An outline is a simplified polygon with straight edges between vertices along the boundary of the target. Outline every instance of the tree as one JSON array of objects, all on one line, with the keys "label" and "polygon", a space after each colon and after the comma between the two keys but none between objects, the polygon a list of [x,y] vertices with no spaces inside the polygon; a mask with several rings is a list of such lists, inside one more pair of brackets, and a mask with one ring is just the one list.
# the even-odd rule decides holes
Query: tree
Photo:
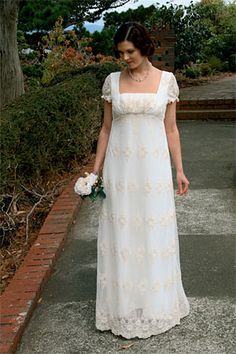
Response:
[{"label": "tree", "polygon": [[39,31],[52,29],[53,26],[59,16],[63,17],[65,27],[73,24],[77,25],[82,23],[85,21],[93,22],[99,19],[104,11],[105,11],[119,7],[127,3],[132,0],[57,0],[22,0],[21,3],[19,17],[19,29],[26,31],[35,30]]},{"label": "tree", "polygon": [[37,30],[38,31],[48,31],[52,29],[55,23],[60,15],[63,19],[65,24],[68,24],[71,14],[74,10],[72,7],[73,0],[59,0],[55,1],[51,0],[21,0],[20,6],[18,27],[20,30],[27,31]]},{"label": "tree", "polygon": [[22,72],[18,53],[17,42],[17,22],[19,6],[20,0],[0,0],[0,52],[1,56],[0,59],[1,81],[0,92],[0,107],[10,102],[20,95],[24,93],[24,85],[23,76]]},{"label": "tree", "polygon": [[[24,87],[23,76],[20,63],[17,45],[17,26],[19,10],[20,9],[19,23],[29,29],[37,29],[42,26],[43,27],[49,29],[48,20],[55,19],[54,16],[58,16],[58,11],[67,17],[68,22],[75,23],[80,23],[87,19],[95,20],[99,18],[104,11],[120,6],[131,0],[56,0],[47,0],[43,1],[39,0],[0,0],[0,61],[1,76],[0,97],[0,108],[5,104],[9,103],[17,97],[24,93]],[[37,23],[36,19],[41,19],[41,25],[39,20]]]},{"label": "tree", "polygon": [[114,47],[113,40],[116,29],[113,25],[108,28],[103,28],[102,32],[95,31],[91,36],[92,40],[91,44],[92,50],[95,55],[100,54],[98,53],[105,55],[110,56],[114,54],[113,47]]},{"label": "tree", "polygon": [[145,8],[142,4],[141,6],[140,6],[136,9],[130,9],[125,12],[123,12],[119,13],[115,11],[113,12],[105,13],[104,17],[105,26],[103,27],[107,28],[111,26],[115,26],[116,29],[122,23],[132,21],[136,21],[145,24],[146,22],[150,17],[156,11],[156,7],[153,5],[150,6]]},{"label": "tree", "polygon": [[235,2],[230,4],[225,4],[223,0],[202,0],[201,2],[196,4],[195,7],[200,16],[202,21],[208,22],[208,26],[210,30],[210,35],[204,43],[203,50],[203,57],[206,61],[210,57],[214,56],[218,58],[223,62],[230,61],[230,56],[235,55],[236,21],[235,22],[236,14],[236,6]]}]

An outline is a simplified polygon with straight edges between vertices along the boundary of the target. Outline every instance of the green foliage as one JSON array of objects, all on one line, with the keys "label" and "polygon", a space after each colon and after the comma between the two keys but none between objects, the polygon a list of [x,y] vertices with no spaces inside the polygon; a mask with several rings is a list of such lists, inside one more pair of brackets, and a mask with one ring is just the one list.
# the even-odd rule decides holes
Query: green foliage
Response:
[{"label": "green foliage", "polygon": [[153,14],[156,10],[156,6],[152,5],[148,7],[144,7],[143,4],[136,9],[132,10],[133,9],[130,9],[124,12],[119,13],[115,11],[116,12],[113,12],[105,13],[103,17],[105,24],[105,28],[109,28],[113,26],[115,29],[117,28],[123,23],[131,21],[136,21],[145,24],[148,20]]},{"label": "green foliage", "polygon": [[114,47],[113,43],[113,39],[115,34],[116,29],[113,25],[108,28],[104,27],[102,31],[100,32],[97,31],[92,34],[92,39],[91,46],[94,54],[96,55],[100,53],[108,56],[113,55],[113,47]]},{"label": "green foliage", "polygon": [[230,71],[235,72],[236,72],[236,54],[232,54],[229,58],[229,67]]},{"label": "green foliage", "polygon": [[[232,68],[230,57],[235,53],[236,23],[236,6],[235,2],[229,4],[221,0],[202,0],[195,3],[191,2],[188,6],[179,5],[167,2],[165,5],[156,4],[148,7],[140,6],[137,9],[119,13],[115,11],[104,14],[105,26],[101,33],[96,32],[92,35],[93,41],[90,45],[94,54],[113,55],[113,39],[116,28],[122,23],[128,21],[136,21],[142,23],[150,30],[154,27],[161,27],[168,24],[175,30],[177,40],[175,50],[176,57],[175,68],[182,68],[191,62],[195,63],[199,61],[205,63],[210,57],[215,56],[221,60],[224,69],[228,69]],[[31,29],[40,28],[51,28],[59,13],[64,17],[65,25],[73,17],[73,22],[80,26],[78,34],[79,38],[83,37],[84,29],[82,24],[94,6],[93,14],[90,19],[95,18],[105,10],[116,5],[118,1],[106,0],[87,0],[83,1],[73,0],[59,0],[57,3],[52,0],[47,0],[47,6],[38,0],[29,0],[23,3],[22,11],[24,10],[27,15],[22,17],[20,11],[20,25],[35,21],[40,18],[45,22],[49,21],[50,25],[31,26]],[[54,13],[49,9],[55,7]],[[54,20],[50,21],[52,12]],[[64,9],[59,12],[58,8]],[[120,3],[127,1],[121,0]],[[44,15],[48,12],[49,16]]]},{"label": "green foliage", "polygon": [[106,77],[109,73],[122,70],[122,65],[117,62],[104,62],[106,63],[98,64],[100,63],[90,65],[86,67],[82,68],[81,67],[81,72],[90,72],[94,74],[99,82],[101,87]]},{"label": "green foliage", "polygon": [[75,24],[80,24],[86,20],[92,22],[99,19],[104,11],[121,6],[131,0],[57,0],[49,0],[45,1],[39,0],[23,0],[20,2],[19,21],[19,29],[24,31],[37,30],[50,30],[59,16],[63,16],[66,25]]},{"label": "green foliage", "polygon": [[206,59],[212,56],[218,57],[222,62],[229,61],[230,56],[235,53],[236,23],[235,19],[236,17],[236,3],[229,4],[225,4],[222,0],[211,1],[207,1],[202,1],[201,6],[198,4],[197,8],[202,18],[206,20],[208,17],[209,26],[211,34],[204,43],[202,51],[202,56]]},{"label": "green foliage", "polygon": [[150,30],[156,27],[160,28],[168,24],[174,29],[176,36],[175,54],[176,54],[175,68],[182,68],[192,62],[207,62],[208,58],[215,56],[219,58],[224,68],[231,67],[228,63],[231,55],[235,54],[236,22],[236,3],[226,4],[223,0],[202,0],[196,3],[191,2],[188,6],[179,5],[170,3],[163,5],[159,4],[145,8],[141,6],[135,10],[131,10],[121,13],[114,12],[108,13],[104,16],[105,22],[105,28],[109,29],[112,25],[115,29],[123,22],[134,20],[142,23]]},{"label": "green foliage", "polygon": [[116,63],[106,63],[90,65],[82,68],[75,73],[58,77],[53,86],[39,89],[21,96],[12,104],[4,108],[1,112],[1,126],[0,135],[2,158],[0,179],[1,181],[0,192],[19,188],[21,182],[26,184],[45,179],[48,173],[66,171],[82,161],[95,148],[102,119],[103,103],[101,99],[101,88],[106,76],[111,72],[118,71],[122,68]]},{"label": "green foliage", "polygon": [[210,63],[200,63],[199,65],[200,71],[202,76],[207,76],[212,74],[212,70],[210,65],[208,64]]},{"label": "green foliage", "polygon": [[186,77],[188,78],[192,78],[194,79],[200,76],[201,74],[201,73],[200,69],[196,66],[188,66],[184,71]]},{"label": "green foliage", "polygon": [[39,64],[22,64],[22,68],[23,74],[29,77],[33,77],[41,79],[43,74],[43,69],[42,65],[38,63]]},{"label": "green foliage", "polygon": [[18,30],[17,33],[17,39],[18,49],[20,53],[22,49],[25,49],[29,47],[29,45],[27,43],[24,32],[20,30]]},{"label": "green foliage", "polygon": [[173,28],[176,35],[175,53],[176,57],[175,64],[176,68],[182,68],[191,62],[196,62],[201,57],[201,53],[203,42],[210,34],[207,23],[204,21],[196,10],[195,6],[192,1],[189,6],[170,4],[170,6],[164,5],[158,8],[146,22],[146,26],[150,29],[154,27],[161,27],[169,24],[171,28]]},{"label": "green foliage", "polygon": [[1,112],[1,149],[2,153],[1,178],[1,191],[11,190],[14,188],[18,189],[20,183],[34,183],[34,181],[42,179],[51,171],[64,171],[70,169],[74,162],[79,163],[86,155],[90,153],[94,143],[96,141],[101,123],[101,115],[102,109],[100,97],[100,84],[92,73],[84,73],[73,78],[73,80],[68,80],[54,86],[21,96],[12,104],[4,108]]},{"label": "green foliage", "polygon": [[57,18],[61,15],[65,20],[65,22],[69,21],[70,16],[72,9],[73,0],[59,0],[55,1],[51,0],[44,1],[40,0],[25,0],[20,2],[19,19],[18,28],[24,31],[37,30],[50,30],[53,26]]},{"label": "green foliage", "polygon": [[48,86],[52,86],[59,83],[64,81],[65,80],[71,79],[77,75],[85,73],[92,73],[96,78],[99,82],[101,88],[106,76],[111,72],[120,71],[123,67],[116,62],[106,62],[104,63],[97,63],[78,68],[77,70],[73,70],[73,69],[65,73],[59,73],[56,75],[54,77],[47,85]]},{"label": "green foliage", "polygon": [[215,56],[212,56],[208,58],[208,63],[211,68],[212,71],[214,72],[218,72],[222,71],[223,67],[223,64],[219,58]]},{"label": "green foliage", "polygon": [[63,20],[60,16],[56,23],[54,29],[49,34],[48,38],[43,39],[49,43],[52,50],[51,52],[43,63],[44,69],[42,80],[42,85],[51,85],[51,82],[54,82],[55,77],[59,76],[63,76],[66,74],[73,75],[81,69],[79,68],[85,67],[91,64],[98,62],[104,62],[109,61],[114,62],[118,61],[113,57],[107,57],[100,54],[94,55],[92,48],[90,45],[92,40],[91,38],[86,38],[78,39],[75,32],[71,30],[71,34],[69,39],[65,36],[62,25]]},{"label": "green foliage", "polygon": [[83,23],[78,23],[75,27],[74,25],[74,30],[73,30],[75,33],[77,37],[77,38],[81,39],[83,38],[87,38],[91,37],[91,33],[84,27]]}]

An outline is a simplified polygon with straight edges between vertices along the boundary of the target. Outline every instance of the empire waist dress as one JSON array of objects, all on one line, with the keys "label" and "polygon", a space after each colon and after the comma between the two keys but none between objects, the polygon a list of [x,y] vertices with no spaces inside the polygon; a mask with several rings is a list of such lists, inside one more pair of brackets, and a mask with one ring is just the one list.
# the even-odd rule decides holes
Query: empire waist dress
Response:
[{"label": "empire waist dress", "polygon": [[120,72],[114,72],[107,76],[103,85],[103,98],[112,104],[112,124],[105,156],[103,170],[104,190],[107,198],[103,199],[99,219],[97,250],[97,282],[96,305],[96,328],[102,331],[109,330],[116,335],[120,335],[126,338],[140,337],[145,338],[161,333],[180,323],[180,319],[189,314],[189,303],[183,289],[179,256],[179,244],[176,218],[171,166],[164,121],[167,104],[178,100],[179,89],[174,74],[162,70],[159,87],[156,93],[119,93],[119,86]]}]

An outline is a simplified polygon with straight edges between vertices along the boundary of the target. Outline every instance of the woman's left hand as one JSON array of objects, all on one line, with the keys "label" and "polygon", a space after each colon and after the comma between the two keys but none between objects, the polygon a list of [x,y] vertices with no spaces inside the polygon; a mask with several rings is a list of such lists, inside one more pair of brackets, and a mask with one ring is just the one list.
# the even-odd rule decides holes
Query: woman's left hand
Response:
[{"label": "woman's left hand", "polygon": [[188,192],[189,186],[190,183],[186,177],[183,172],[177,172],[177,176],[176,177],[178,186],[178,190],[177,190],[176,194],[181,196],[182,195],[186,194]]}]

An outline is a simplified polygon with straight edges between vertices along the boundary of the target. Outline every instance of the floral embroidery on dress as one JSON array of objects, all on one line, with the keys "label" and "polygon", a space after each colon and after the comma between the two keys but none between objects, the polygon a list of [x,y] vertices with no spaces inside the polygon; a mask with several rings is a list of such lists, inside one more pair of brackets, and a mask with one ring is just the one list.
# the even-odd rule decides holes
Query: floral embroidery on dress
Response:
[{"label": "floral embroidery on dress", "polygon": [[131,148],[128,146],[122,151],[126,158],[130,158],[133,152]]},{"label": "floral embroidery on dress", "polygon": [[121,153],[121,151],[119,147],[120,146],[114,146],[112,150],[115,157],[119,157]]},{"label": "floral embroidery on dress", "polygon": [[179,91],[177,81],[172,73],[163,70],[158,94],[119,94],[119,87],[120,72],[112,73],[105,79],[102,91],[103,98],[112,104],[112,123],[104,162],[103,171],[104,190],[107,196],[102,202],[102,208],[99,219],[98,242],[96,316],[96,327],[100,330],[111,330],[114,334],[129,338],[137,337],[146,338],[163,332],[180,323],[180,319],[189,314],[189,304],[183,289],[180,267],[172,175],[171,162],[164,122],[167,104],[178,100]]},{"label": "floral embroidery on dress", "polygon": [[136,225],[134,226],[140,227],[143,223],[143,218],[138,214],[136,214],[133,219],[132,219],[134,224]]},{"label": "floral embroidery on dress", "polygon": [[114,187],[117,193],[123,193],[126,189],[130,192],[137,192],[147,194],[154,193],[155,191],[159,193],[162,192],[171,192],[173,188],[173,184],[172,180],[155,181],[150,179],[146,179],[146,181],[142,184],[138,183],[134,176],[132,178],[124,180],[119,179],[115,181],[107,179],[109,180],[104,181],[105,186],[105,190],[109,190]]},{"label": "floral embroidery on dress", "polygon": [[[162,249],[153,248],[150,250],[146,250],[144,246],[142,245],[137,246],[136,249],[134,249],[130,247],[125,247],[121,249],[114,245],[109,247],[107,246],[106,245],[104,241],[101,241],[98,246],[100,250],[103,255],[111,253],[120,257],[125,261],[126,261],[132,258],[136,259],[139,263],[143,261],[145,262],[145,259],[149,259],[152,263],[156,262],[159,258],[165,259],[175,257],[176,253],[176,245],[175,243],[171,243],[165,248],[161,250]],[[176,275],[177,277],[181,276],[181,272],[177,272]]]},{"label": "floral embroidery on dress", "polygon": [[166,149],[162,151],[161,155],[164,159],[168,159],[169,157],[169,151]]},{"label": "floral embroidery on dress", "polygon": [[164,227],[169,225],[172,224],[175,218],[175,210],[173,209],[161,215],[161,217],[155,216],[151,214],[145,216],[145,217],[138,214],[135,215],[131,217],[129,217],[127,212],[118,213],[101,211],[101,221],[109,220],[112,224],[123,225],[131,224],[135,226],[139,227],[143,224],[144,224],[150,228],[154,228],[157,224],[159,224]]},{"label": "floral embroidery on dress", "polygon": [[145,158],[148,153],[146,146],[143,145],[139,147],[138,150],[138,156],[141,158]]},{"label": "floral embroidery on dress", "polygon": [[174,210],[170,210],[170,211],[162,215],[160,219],[160,225],[165,226],[166,226],[173,222],[175,217],[175,212]]},{"label": "floral embroidery on dress", "polygon": [[148,218],[147,216],[145,220],[147,224],[150,228],[153,228],[157,222],[157,220],[152,216],[148,216]]},{"label": "floral embroidery on dress", "polygon": [[152,191],[153,185],[150,181],[146,181],[144,186],[144,190],[146,193],[150,193]]},{"label": "floral embroidery on dress", "polygon": [[107,278],[105,274],[100,274],[98,278],[98,282],[102,287],[106,287],[107,285]]},{"label": "floral embroidery on dress", "polygon": [[121,214],[118,216],[118,220],[119,224],[124,225],[126,225],[127,221],[127,219],[125,215],[126,214]]},{"label": "floral embroidery on dress", "polygon": [[124,190],[124,183],[120,182],[122,181],[117,181],[119,182],[116,182],[116,190],[119,192],[123,192]]},{"label": "floral embroidery on dress", "polygon": [[159,149],[159,147],[158,149],[157,147],[153,149],[153,156],[156,158],[160,157],[159,156],[159,152],[160,154]]}]

